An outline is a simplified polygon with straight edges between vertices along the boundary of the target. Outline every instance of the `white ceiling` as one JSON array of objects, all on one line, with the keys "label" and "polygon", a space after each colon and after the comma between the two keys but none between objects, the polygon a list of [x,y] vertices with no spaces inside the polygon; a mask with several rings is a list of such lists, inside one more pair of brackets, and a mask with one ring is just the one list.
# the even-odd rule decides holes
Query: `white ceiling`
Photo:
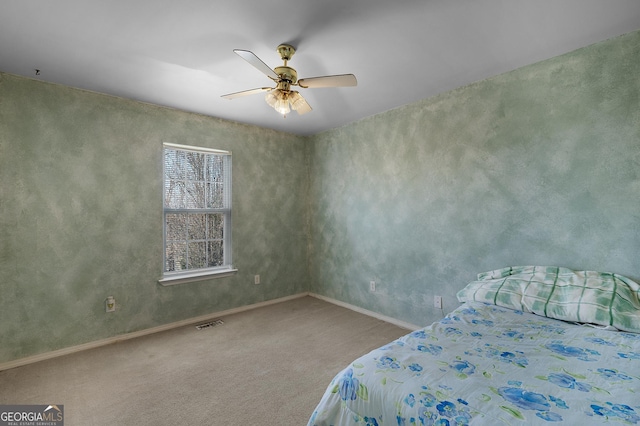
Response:
[{"label": "white ceiling", "polygon": [[[564,53],[640,28],[640,0],[224,0],[1,0],[0,5],[0,71],[89,90],[302,135],[313,134]],[[251,50],[272,68],[282,64],[275,47],[282,43],[290,43],[298,50],[288,65],[297,69],[299,78],[348,73],[356,74],[359,86],[344,88],[299,89],[314,110],[302,116],[292,113],[284,118],[267,105],[261,94],[230,100],[220,98],[222,94],[271,85],[271,80],[233,53],[233,49]]]}]

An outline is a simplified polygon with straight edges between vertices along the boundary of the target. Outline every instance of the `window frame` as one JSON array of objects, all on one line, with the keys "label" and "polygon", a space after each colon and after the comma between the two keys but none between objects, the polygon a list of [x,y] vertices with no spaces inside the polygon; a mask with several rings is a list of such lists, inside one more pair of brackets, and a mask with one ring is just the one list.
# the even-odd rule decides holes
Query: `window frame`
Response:
[{"label": "window frame", "polygon": [[[230,151],[164,142],[162,146],[162,187],[163,235],[162,274],[158,282],[164,286],[209,279],[226,277],[235,274],[238,270],[233,268],[232,256],[232,155]],[[223,207],[198,208],[167,208],[166,203],[166,185],[167,179],[166,160],[167,150],[191,152],[208,155],[225,156],[225,177],[223,186],[225,192]],[[188,269],[177,271],[167,271],[167,215],[172,214],[222,214],[224,219],[223,232],[223,265],[209,267]],[[184,241],[188,243],[188,238]]]}]

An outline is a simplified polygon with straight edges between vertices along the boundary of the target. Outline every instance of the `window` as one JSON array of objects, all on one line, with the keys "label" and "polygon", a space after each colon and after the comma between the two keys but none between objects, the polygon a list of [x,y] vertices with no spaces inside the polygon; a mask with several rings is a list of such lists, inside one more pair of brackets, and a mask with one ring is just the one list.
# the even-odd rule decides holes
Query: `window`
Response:
[{"label": "window", "polygon": [[183,282],[212,277],[210,275],[229,273],[233,272],[231,256],[231,152],[164,143],[163,189],[164,233],[164,265],[163,276],[160,282],[164,284]]}]

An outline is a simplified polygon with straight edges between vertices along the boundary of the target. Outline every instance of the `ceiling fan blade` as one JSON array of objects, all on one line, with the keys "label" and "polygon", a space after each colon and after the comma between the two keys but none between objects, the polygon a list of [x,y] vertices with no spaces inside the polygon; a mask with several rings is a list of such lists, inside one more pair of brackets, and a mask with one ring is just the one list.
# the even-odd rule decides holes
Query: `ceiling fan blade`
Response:
[{"label": "ceiling fan blade", "polygon": [[269,77],[277,81],[279,77],[274,71],[252,52],[246,50],[236,49],[233,51],[250,64]]},{"label": "ceiling fan blade", "polygon": [[251,95],[262,92],[271,90],[274,88],[266,87],[261,87],[263,88],[259,88],[242,91],[223,95],[220,97],[231,100],[240,97]]},{"label": "ceiling fan blade", "polygon": [[302,79],[298,80],[299,86],[305,88],[319,88],[342,87],[357,86],[357,81],[355,75],[351,74],[345,74],[341,75],[337,75],[317,77],[307,78]]}]

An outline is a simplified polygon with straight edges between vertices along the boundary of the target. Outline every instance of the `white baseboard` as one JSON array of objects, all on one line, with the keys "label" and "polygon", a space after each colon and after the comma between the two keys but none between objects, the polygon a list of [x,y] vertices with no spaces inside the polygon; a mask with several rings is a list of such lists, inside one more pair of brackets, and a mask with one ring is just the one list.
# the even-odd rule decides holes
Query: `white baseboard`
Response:
[{"label": "white baseboard", "polygon": [[419,326],[409,323],[371,311],[331,298],[313,293],[309,293],[308,295],[322,300],[354,311],[395,325],[402,328],[412,331],[417,330],[424,327]]},{"label": "white baseboard", "polygon": [[94,341],[83,344],[39,354],[6,362],[0,363],[0,371],[6,370],[34,363],[99,347],[140,337],[189,325],[208,321],[218,317],[225,316],[282,302],[308,296],[309,292],[305,292],[294,295],[253,304],[187,319],[147,329]]}]

